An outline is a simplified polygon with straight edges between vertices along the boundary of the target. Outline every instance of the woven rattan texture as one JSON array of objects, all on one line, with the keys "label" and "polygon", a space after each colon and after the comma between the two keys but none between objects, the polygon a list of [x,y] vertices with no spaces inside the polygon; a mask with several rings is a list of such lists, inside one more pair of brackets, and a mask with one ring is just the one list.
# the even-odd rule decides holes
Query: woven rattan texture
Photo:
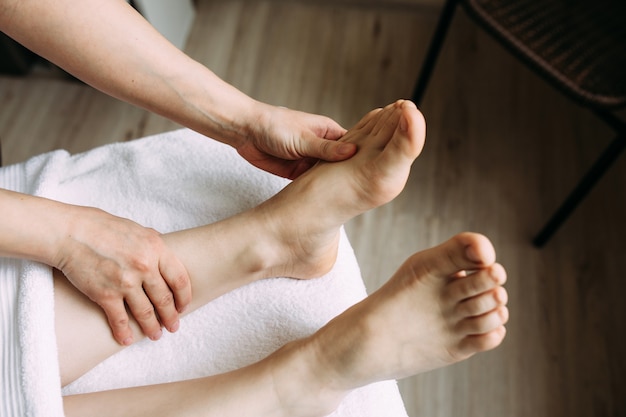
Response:
[{"label": "woven rattan texture", "polygon": [[555,82],[559,87],[584,104],[609,108],[616,108],[626,104],[626,0],[467,0],[464,4],[468,12],[517,55],[541,71],[543,75]]}]

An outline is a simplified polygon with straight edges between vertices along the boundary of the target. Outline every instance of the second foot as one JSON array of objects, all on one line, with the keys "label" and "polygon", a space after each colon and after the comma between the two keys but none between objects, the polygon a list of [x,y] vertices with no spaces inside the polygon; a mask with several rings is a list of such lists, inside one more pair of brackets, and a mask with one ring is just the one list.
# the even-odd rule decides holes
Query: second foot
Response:
[{"label": "second foot", "polygon": [[458,362],[478,353],[498,347],[505,335],[505,324],[508,319],[507,294],[503,286],[506,280],[506,273],[503,267],[495,262],[495,252],[489,240],[480,234],[463,233],[436,247],[416,254],[409,258],[382,288],[332,321],[313,337],[319,351],[334,375],[334,386],[340,390],[347,390],[382,380],[403,378]]}]

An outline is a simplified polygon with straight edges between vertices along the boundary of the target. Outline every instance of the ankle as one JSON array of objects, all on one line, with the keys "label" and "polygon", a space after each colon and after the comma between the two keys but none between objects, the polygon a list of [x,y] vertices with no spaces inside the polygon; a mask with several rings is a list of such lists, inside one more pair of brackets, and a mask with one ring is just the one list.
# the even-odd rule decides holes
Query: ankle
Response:
[{"label": "ankle", "polygon": [[237,264],[244,270],[246,275],[253,277],[252,281],[261,279],[282,276],[276,272],[282,269],[288,258],[289,248],[285,245],[278,226],[282,220],[270,208],[266,209],[263,204],[237,216],[237,221],[244,224],[245,233],[247,237],[245,247],[238,256]]},{"label": "ankle", "polygon": [[[282,202],[293,201],[291,195],[288,200],[279,195],[254,209],[254,215],[263,225],[263,242],[259,248],[264,254],[263,263],[268,277],[281,276],[302,279],[317,278],[329,272],[335,264],[339,242],[339,226],[324,228],[318,225],[319,221],[309,212],[303,211],[296,206],[290,205],[286,206]],[[294,221],[294,216],[298,216],[303,221]]]},{"label": "ankle", "polygon": [[378,302],[371,302],[378,297],[374,294],[359,302],[331,321],[311,337],[318,353],[319,369],[326,371],[324,384],[329,390],[345,393],[372,383],[397,378],[400,358],[388,353],[395,351],[389,347],[395,344],[396,339],[392,337],[386,338],[381,330],[390,327],[377,307]]},{"label": "ankle", "polygon": [[326,363],[317,348],[313,337],[289,343],[273,354],[273,373],[274,389],[285,416],[318,417],[326,416],[335,410],[347,392],[339,390],[332,389],[333,384],[330,380],[331,374],[326,367]]}]

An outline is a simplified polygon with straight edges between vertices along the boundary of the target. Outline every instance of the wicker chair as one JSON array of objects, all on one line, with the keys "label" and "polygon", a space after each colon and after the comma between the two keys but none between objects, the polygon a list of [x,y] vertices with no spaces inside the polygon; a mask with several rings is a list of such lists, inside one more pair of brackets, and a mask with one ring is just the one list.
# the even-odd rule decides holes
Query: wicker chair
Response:
[{"label": "wicker chair", "polygon": [[626,105],[626,0],[446,0],[429,49],[421,70],[413,95],[413,101],[420,105],[441,47],[458,5],[462,5],[467,14],[481,27],[511,52],[550,83],[579,104],[588,108],[616,131],[616,136],[533,240],[534,246],[541,247],[548,241],[617,158],[626,146],[626,123],[614,114],[615,110]]}]

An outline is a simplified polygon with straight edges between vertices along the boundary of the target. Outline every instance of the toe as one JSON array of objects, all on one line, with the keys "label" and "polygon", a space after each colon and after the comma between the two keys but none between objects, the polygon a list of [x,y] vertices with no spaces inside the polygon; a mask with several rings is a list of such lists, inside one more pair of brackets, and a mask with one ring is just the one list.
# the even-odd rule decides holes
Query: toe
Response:
[{"label": "toe", "polygon": [[399,121],[402,112],[401,108],[403,100],[399,100],[386,106],[381,113],[375,125],[372,130],[372,134],[376,135],[382,140],[386,142],[390,139]]},{"label": "toe", "polygon": [[470,298],[463,301],[457,305],[456,310],[458,317],[473,317],[485,314],[497,308],[497,307],[506,305],[508,298],[506,290],[502,287],[497,287],[497,288]]},{"label": "toe", "polygon": [[426,132],[426,123],[424,117],[414,104],[410,101],[406,101],[397,109],[395,119],[393,119],[392,135],[385,148],[385,152],[392,155],[393,163],[401,163],[406,162],[407,158],[411,162],[418,157],[424,147]]},{"label": "toe", "polygon": [[506,273],[504,269],[501,265],[496,263],[488,267],[479,270],[464,277],[457,278],[449,283],[446,289],[448,298],[453,301],[462,302],[491,291],[504,284],[506,280]]},{"label": "toe", "polygon": [[492,245],[488,239],[482,235],[473,233],[462,233],[454,237],[440,245],[422,252],[418,253],[412,257],[411,262],[418,276],[427,275],[443,278],[450,277],[462,271],[473,270],[491,265],[495,260],[495,251]]},{"label": "toe", "polygon": [[474,353],[487,351],[498,347],[502,342],[506,334],[506,329],[503,325],[494,330],[484,334],[467,336],[461,343],[459,347],[463,355],[470,355]]},{"label": "toe", "polygon": [[379,113],[383,111],[383,108],[377,108],[370,111],[364,116],[362,117],[360,121],[349,130],[344,137],[339,140],[344,141],[349,141],[354,135],[349,132],[356,131],[363,131],[367,133],[371,132],[380,117]]},{"label": "toe", "polygon": [[508,320],[509,315],[508,310],[505,306],[500,306],[488,313],[475,317],[470,317],[460,321],[458,324],[458,329],[459,333],[467,335],[477,335],[486,334],[495,330],[504,325]]}]

